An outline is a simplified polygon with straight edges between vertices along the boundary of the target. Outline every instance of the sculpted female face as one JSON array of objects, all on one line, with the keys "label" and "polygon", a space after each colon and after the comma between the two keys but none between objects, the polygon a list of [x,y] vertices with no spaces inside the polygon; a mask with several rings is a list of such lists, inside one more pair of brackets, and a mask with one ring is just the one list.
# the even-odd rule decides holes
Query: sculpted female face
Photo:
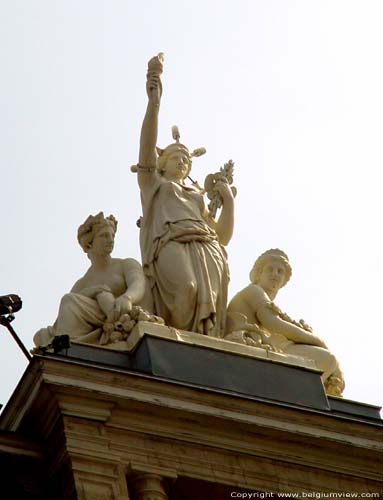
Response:
[{"label": "sculpted female face", "polygon": [[286,269],[284,264],[282,260],[275,257],[270,257],[263,266],[260,276],[258,284],[265,290],[276,292],[284,285],[286,277]]},{"label": "sculpted female face", "polygon": [[114,246],[115,230],[108,224],[106,224],[101,226],[99,230],[94,235],[90,248],[93,254],[102,256],[111,254],[113,250]]},{"label": "sculpted female face", "polygon": [[183,180],[187,175],[189,168],[189,160],[186,154],[181,150],[177,150],[171,153],[166,162],[165,167],[163,171],[163,175],[166,179],[171,180]]}]

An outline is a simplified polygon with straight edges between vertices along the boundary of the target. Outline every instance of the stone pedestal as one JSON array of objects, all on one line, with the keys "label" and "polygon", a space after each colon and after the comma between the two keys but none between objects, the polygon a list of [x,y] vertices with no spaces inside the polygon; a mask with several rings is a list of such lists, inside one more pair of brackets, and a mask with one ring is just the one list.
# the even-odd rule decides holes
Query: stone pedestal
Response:
[{"label": "stone pedestal", "polygon": [[[34,357],[0,418],[0,445],[5,436],[22,436],[39,451],[30,458],[41,473],[35,484],[38,497],[28,492],[24,481],[21,499],[152,500],[227,500],[239,493],[305,493],[383,492],[383,429],[378,407],[325,396],[319,389],[320,374],[311,368],[269,359],[262,359],[209,346],[175,340],[169,345],[171,340],[141,333],[131,353],[74,344],[67,352]],[[314,383],[312,400],[292,400],[297,393],[287,383],[299,385],[306,376]],[[21,487],[17,479],[7,480],[7,466],[11,455],[17,463],[16,451],[0,447],[5,480],[3,487]],[[272,383],[273,374],[282,381],[279,371],[285,372],[287,395]],[[262,378],[264,372],[270,380],[267,391],[262,387],[268,380],[242,385],[240,371],[245,379]],[[230,370],[238,370],[231,378]],[[186,358],[194,361],[189,367]]]}]

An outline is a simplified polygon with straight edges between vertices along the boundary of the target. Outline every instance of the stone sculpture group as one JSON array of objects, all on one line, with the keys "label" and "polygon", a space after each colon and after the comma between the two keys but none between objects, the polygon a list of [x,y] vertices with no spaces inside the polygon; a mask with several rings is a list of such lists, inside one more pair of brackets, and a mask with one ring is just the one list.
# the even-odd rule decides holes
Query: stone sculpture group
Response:
[{"label": "stone sculpture group", "polygon": [[[149,60],[146,87],[148,103],[141,131],[139,161],[131,170],[137,174],[143,214],[140,220],[140,240],[142,267],[135,259],[120,259],[111,257],[118,221],[111,215],[105,218],[103,213],[90,217],[78,228],[78,242],[92,263],[86,273],[61,300],[57,319],[53,325],[38,331],[33,339],[38,349],[49,346],[55,336],[66,334],[74,341],[101,345],[115,348],[126,340],[138,321],[150,321],[180,330],[193,332],[284,354],[292,354],[313,360],[322,372],[322,379],[328,394],[340,396],[344,388],[343,377],[336,359],[329,351],[324,342],[302,321],[296,322],[278,308],[274,302],[277,292],[290,280],[291,268],[287,255],[279,249],[268,250],[258,257],[250,274],[250,284],[237,293],[227,306],[228,272],[227,256],[224,247],[229,243],[233,233],[235,188],[231,187],[233,166],[230,161],[218,172],[207,176],[203,190],[197,183],[186,184],[192,165],[192,159],[205,153],[204,147],[191,151],[180,142],[178,127],[173,127],[173,143],[163,149],[157,147],[158,119],[162,93],[161,75],[163,68],[163,58],[160,54]],[[210,199],[209,207],[205,205],[204,194]]]}]

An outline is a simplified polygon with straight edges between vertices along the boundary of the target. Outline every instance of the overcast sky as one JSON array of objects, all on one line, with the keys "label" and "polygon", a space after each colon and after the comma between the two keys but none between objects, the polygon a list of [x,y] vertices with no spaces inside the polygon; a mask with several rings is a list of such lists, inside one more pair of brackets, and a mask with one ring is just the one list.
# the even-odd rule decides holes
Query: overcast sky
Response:
[{"label": "overcast sky", "polygon": [[[0,294],[18,293],[25,303],[12,324],[29,349],[36,330],[54,322],[61,297],[85,271],[89,262],[76,241],[77,228],[90,213],[114,214],[119,221],[114,256],[140,258],[136,221],[141,213],[139,191],[129,166],[137,162],[140,127],[146,105],[145,80],[147,60],[160,51],[165,52],[159,146],[164,147],[171,141],[171,125],[178,124],[182,141],[192,149],[205,145],[208,154],[194,162],[192,176],[201,182],[230,158],[235,161],[236,219],[234,237],[227,248],[231,273],[230,296],[248,284],[248,273],[256,257],[266,249],[278,247],[288,253],[293,270],[292,278],[275,302],[292,317],[307,321],[341,361],[346,381],[345,398],[383,405],[383,384],[380,369],[383,347],[382,307],[383,255],[381,175],[383,124],[383,2],[365,0],[216,0],[147,0],[140,2],[133,0],[0,0],[0,77],[1,245]],[[0,331],[0,403],[6,403],[28,363],[3,326]]]}]

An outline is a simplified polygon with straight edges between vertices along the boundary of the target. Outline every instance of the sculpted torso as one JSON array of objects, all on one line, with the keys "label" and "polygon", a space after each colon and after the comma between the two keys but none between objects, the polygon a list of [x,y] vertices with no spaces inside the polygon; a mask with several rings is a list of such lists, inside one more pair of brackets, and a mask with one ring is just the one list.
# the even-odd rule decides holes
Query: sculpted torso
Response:
[{"label": "sculpted torso", "polygon": [[80,294],[88,288],[100,286],[102,284],[109,287],[114,296],[118,297],[124,293],[128,286],[125,276],[132,266],[135,267],[135,261],[132,259],[128,259],[112,258],[110,262],[102,269],[95,270],[90,268],[83,277],[78,280],[72,288],[71,292]]},{"label": "sculpted torso", "polygon": [[265,294],[261,288],[258,285],[250,284],[235,296],[231,301],[228,308],[228,312],[238,312],[244,314],[247,318],[249,322],[254,323],[259,323],[259,318],[257,317],[257,313],[258,307],[262,305],[263,301],[265,304]]},{"label": "sculpted torso", "polygon": [[257,325],[270,334],[270,337],[264,339],[266,343],[271,345],[279,350],[287,348],[293,342],[284,334],[282,330],[276,326],[280,326],[272,323],[275,318],[275,314],[272,310],[272,303],[270,299],[263,289],[258,285],[254,284],[250,284],[233,297],[228,307],[229,318],[234,314],[240,314],[246,317],[248,323]]}]

